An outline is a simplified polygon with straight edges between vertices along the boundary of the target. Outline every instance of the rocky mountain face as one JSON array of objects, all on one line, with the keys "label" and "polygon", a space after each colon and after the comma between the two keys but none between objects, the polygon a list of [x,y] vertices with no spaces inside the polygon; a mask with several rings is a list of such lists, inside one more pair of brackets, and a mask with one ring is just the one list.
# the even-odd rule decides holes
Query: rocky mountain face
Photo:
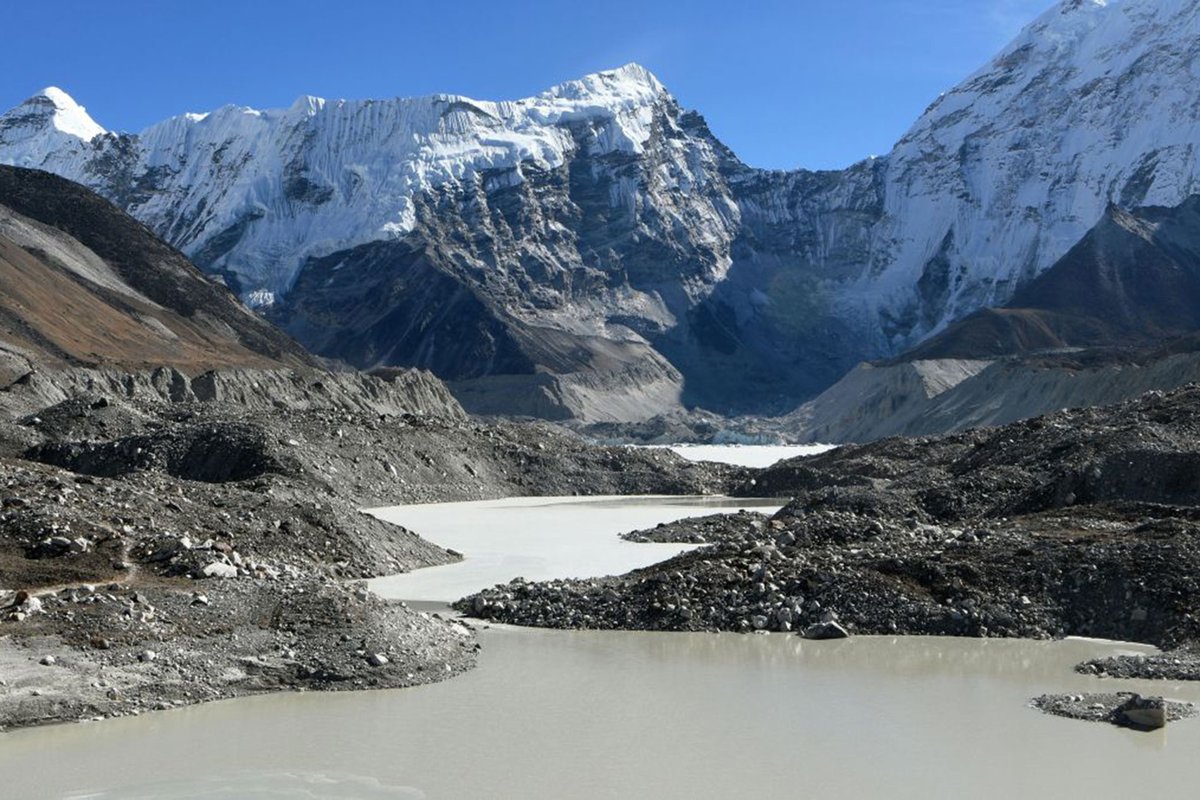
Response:
[{"label": "rocky mountain face", "polygon": [[491,103],[453,95],[374,101],[299,100],[287,110],[259,111],[235,106],[172,118],[135,135],[106,133],[65,94],[51,89],[0,117],[0,161],[50,170],[92,187],[136,216],[314,349],[364,368],[391,364],[427,367],[448,380],[471,408],[562,417],[633,420],[685,403],[734,412],[785,409],[828,386],[861,359],[895,355],[979,308],[999,305],[1065,254],[1103,216],[1109,204],[1175,206],[1199,190],[1200,100],[1192,89],[1200,50],[1200,5],[1193,0],[1064,0],[1033,23],[987,66],[935,101],[889,154],[835,172],[767,171],[745,166],[711,134],[700,115],[682,108],[650,73],[635,64],[563,84],[533,98]]},{"label": "rocky mountain face", "polygon": [[791,438],[821,441],[868,441],[892,435],[924,435],[1006,423],[1066,408],[1122,402],[1154,389],[1169,390],[1200,380],[1200,196],[1194,195],[1175,208],[1149,207],[1129,211],[1111,205],[1099,222],[1053,266],[1019,289],[1006,305],[977,311],[910,351],[888,362],[862,365],[780,421]]},{"label": "rocky mountain face", "polygon": [[1005,306],[977,311],[906,354],[905,360],[940,358],[985,358],[1067,348],[1148,346],[1200,330],[1200,196],[1192,196],[1175,208],[1152,207],[1128,211],[1111,205],[1099,223],[1047,271],[1020,288]]},{"label": "rocky mountain face", "polygon": [[7,409],[24,408],[31,412],[83,392],[174,403],[232,403],[247,409],[334,409],[383,414],[432,414],[451,419],[463,417],[463,410],[439,379],[421,370],[385,369],[369,374],[350,371],[331,373],[299,344],[246,307],[230,292],[135,220],[89,190],[50,173],[0,165],[0,394]]}]

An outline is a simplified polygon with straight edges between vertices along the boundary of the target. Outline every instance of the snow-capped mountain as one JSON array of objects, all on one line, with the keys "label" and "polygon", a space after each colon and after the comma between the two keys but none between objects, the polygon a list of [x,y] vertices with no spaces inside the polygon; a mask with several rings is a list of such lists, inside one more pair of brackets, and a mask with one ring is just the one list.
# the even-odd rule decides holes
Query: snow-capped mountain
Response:
[{"label": "snow-capped mountain", "polygon": [[834,172],[770,172],[745,166],[647,72],[636,64],[566,83],[525,101],[485,102],[457,96],[371,101],[300,100],[284,111],[233,107],[172,118],[135,135],[105,133],[66,94],[50,89],[0,117],[0,161],[58,172],[113,199],[208,269],[226,275],[248,301],[260,305],[311,348],[365,366],[389,363],[432,367],[485,409],[599,416],[635,384],[643,390],[614,416],[654,412],[680,398],[716,407],[762,410],[787,404],[829,384],[857,360],[895,353],[980,307],[1004,303],[1018,287],[1056,261],[1101,218],[1109,204],[1174,206],[1200,190],[1195,154],[1200,138],[1200,1],[1196,0],[1064,0],[1033,23],[990,64],[935,101],[889,155]]},{"label": "snow-capped mountain", "polygon": [[533,98],[511,102],[487,102],[451,95],[388,100],[332,101],[302,96],[289,109],[264,111],[230,105],[207,114],[184,114],[153,126],[136,136],[108,135],[64,91],[52,87],[0,118],[4,162],[62,173],[121,200],[153,229],[172,232],[172,239],[207,268],[235,272],[251,291],[270,294],[286,292],[305,260],[369,241],[398,238],[415,229],[415,197],[448,184],[468,185],[487,175],[486,190],[502,188],[505,174],[519,182],[521,169],[556,170],[576,155],[571,125],[589,126],[593,138],[588,155],[639,154],[650,137],[656,100],[668,98],[664,88],[643,67],[633,65],[566,83]]},{"label": "snow-capped mountain", "polygon": [[[1054,263],[1102,217],[1108,204],[1175,206],[1200,189],[1196,152],[1200,142],[1200,4],[1193,0],[1065,0],[1029,26],[991,63],[935,102],[888,156],[883,223],[876,229],[873,259],[879,266],[879,281],[872,281],[891,341],[907,341],[979,307],[1003,302],[1020,283]],[[915,327],[905,308],[916,311]],[[916,306],[907,305],[918,287]]]}]

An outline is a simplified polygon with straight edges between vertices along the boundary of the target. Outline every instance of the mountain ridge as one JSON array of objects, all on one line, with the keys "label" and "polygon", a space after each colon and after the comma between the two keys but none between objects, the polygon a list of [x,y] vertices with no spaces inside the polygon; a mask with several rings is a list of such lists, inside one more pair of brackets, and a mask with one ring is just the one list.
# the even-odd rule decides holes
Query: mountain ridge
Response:
[{"label": "mountain ridge", "polygon": [[986,358],[1027,354],[1057,349],[1107,347],[1149,347],[1200,331],[1200,197],[1195,194],[1174,208],[1151,207],[1127,210],[1111,204],[1099,222],[1053,266],[1017,291],[1007,304],[973,313],[897,359],[903,361],[943,358]]},{"label": "mountain ridge", "polygon": [[27,367],[51,364],[140,369],[167,366],[197,372],[218,367],[285,368],[315,368],[319,362],[295,342],[237,302],[236,298],[130,217],[90,191],[50,173],[0,166],[0,327],[4,333],[3,349]]},{"label": "mountain ridge", "polygon": [[[860,360],[894,356],[980,308],[1000,305],[1069,250],[1113,203],[1170,206],[1199,191],[1200,104],[1190,90],[1200,58],[1200,17],[1195,0],[1062,2],[1038,18],[995,58],[932,104],[888,155],[835,171],[767,171],[747,166],[713,136],[700,114],[682,108],[652,75],[634,66],[596,74],[525,100],[488,102],[447,95],[415,100],[320,102],[304,98],[285,111],[260,112],[232,107],[170,119],[136,136],[110,134],[56,149],[14,141],[9,114],[0,118],[0,161],[46,158],[42,166],[83,182],[118,202],[210,271],[223,275],[251,305],[265,306],[295,334],[321,329],[321,341],[369,343],[341,356],[360,366],[374,365],[381,351],[396,365],[431,367],[447,360],[408,324],[359,330],[341,302],[345,286],[360,277],[359,292],[394,297],[391,319],[433,316],[457,325],[455,336],[486,365],[507,339],[524,341],[521,371],[480,375],[608,382],[618,404],[624,367],[640,363],[677,384],[677,402],[725,411],[782,411],[828,386]],[[417,281],[421,304],[377,257],[364,264],[357,249],[373,242],[398,243],[391,268],[402,273],[416,249],[435,273]],[[586,354],[592,340],[613,342],[627,350],[622,369],[604,371],[593,358],[537,360],[560,346],[536,341],[541,330]],[[454,303],[468,294],[480,300],[483,322],[457,314]],[[469,372],[469,364],[440,366],[444,378]]]}]

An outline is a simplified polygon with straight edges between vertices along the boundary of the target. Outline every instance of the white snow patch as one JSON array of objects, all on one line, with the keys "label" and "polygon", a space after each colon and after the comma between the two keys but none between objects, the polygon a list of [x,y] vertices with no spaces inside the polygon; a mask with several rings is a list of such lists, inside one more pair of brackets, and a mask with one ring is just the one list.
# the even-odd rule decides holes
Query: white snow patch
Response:
[{"label": "white snow patch", "polygon": [[89,142],[96,137],[107,132],[88,115],[84,107],[75,102],[73,98],[60,88],[51,86],[44,89],[39,95],[50,100],[56,109],[52,117],[53,124],[59,131]]},{"label": "white snow patch", "polygon": [[257,289],[246,293],[243,298],[243,302],[250,308],[255,309],[273,306],[276,300],[276,296],[274,292],[264,289]]}]

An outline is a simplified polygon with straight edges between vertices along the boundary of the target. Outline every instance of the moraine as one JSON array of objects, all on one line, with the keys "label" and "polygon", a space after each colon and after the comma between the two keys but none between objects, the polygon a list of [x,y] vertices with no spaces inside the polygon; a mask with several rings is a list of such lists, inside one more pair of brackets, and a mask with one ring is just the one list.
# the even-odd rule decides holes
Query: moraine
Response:
[{"label": "moraine", "polygon": [[[794,636],[564,632],[493,626],[482,631],[479,669],[453,681],[402,691],[261,696],[94,724],[17,731],[0,738],[0,769],[15,797],[228,798],[252,796],[355,798],[487,797],[732,797],[803,791],[818,796],[898,797],[1059,795],[1084,791],[1100,797],[1188,786],[1200,725],[1180,724],[1166,734],[1139,734],[1043,716],[1025,707],[1030,697],[1043,692],[1104,690],[1113,684],[1070,671],[1083,658],[1150,648],[1084,640],[1049,642],[866,636],[838,642],[807,642]],[[543,498],[387,509],[375,513],[412,526],[435,541],[466,549],[467,564],[478,561],[475,588],[512,577],[513,563],[534,578],[537,568],[575,576],[652,561],[666,553],[615,539],[618,532],[686,515],[746,506],[745,500],[634,498]],[[454,565],[376,582],[375,589],[400,597],[447,600],[463,590]],[[1200,701],[1200,687],[1134,681],[1119,686]],[[545,547],[567,536],[580,545],[569,549]],[[538,528],[559,533],[538,538]],[[855,769],[867,759],[875,769]]]}]

